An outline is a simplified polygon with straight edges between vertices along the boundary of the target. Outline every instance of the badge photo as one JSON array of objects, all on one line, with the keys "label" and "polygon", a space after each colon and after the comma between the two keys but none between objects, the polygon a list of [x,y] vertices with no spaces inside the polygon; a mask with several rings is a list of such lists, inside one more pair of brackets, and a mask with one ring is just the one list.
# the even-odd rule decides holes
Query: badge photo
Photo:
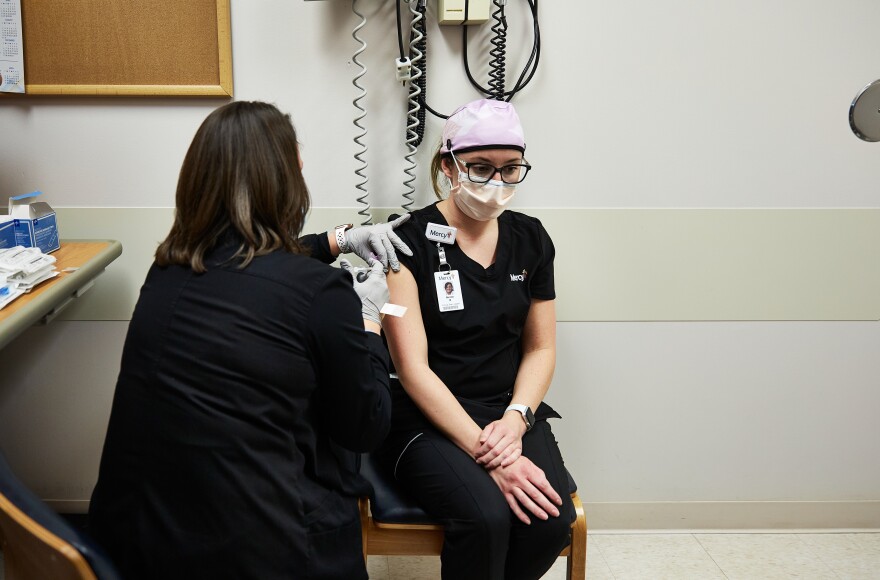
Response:
[{"label": "badge photo", "polygon": [[462,310],[464,307],[460,281],[457,270],[448,270],[434,273],[439,308],[440,312],[444,312]]}]

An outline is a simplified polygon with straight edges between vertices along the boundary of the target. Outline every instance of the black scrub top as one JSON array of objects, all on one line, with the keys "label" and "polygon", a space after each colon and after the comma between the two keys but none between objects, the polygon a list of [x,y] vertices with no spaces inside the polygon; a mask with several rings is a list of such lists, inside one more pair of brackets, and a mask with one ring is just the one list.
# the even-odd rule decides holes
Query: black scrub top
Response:
[{"label": "black scrub top", "polygon": [[150,267],[128,330],[97,482],[90,508],[89,529],[126,578],[234,578],[238,579],[367,578],[362,555],[357,497],[366,491],[355,469],[353,452],[374,449],[383,439],[391,422],[387,353],[379,336],[364,331],[360,304],[348,274],[319,262],[333,260],[324,235],[303,239],[316,259],[280,251],[257,257],[244,269],[229,260],[238,245],[233,239],[206,255],[207,272],[199,274],[184,266]]},{"label": "black scrub top", "polygon": [[[511,401],[513,387],[522,357],[522,333],[532,299],[555,300],[553,260],[556,250],[548,234],[538,219],[508,209],[498,217],[499,235],[495,262],[487,268],[469,258],[457,245],[442,244],[449,267],[458,271],[463,310],[440,312],[434,274],[441,268],[437,243],[425,236],[428,223],[449,225],[435,204],[412,212],[412,217],[395,231],[413,250],[413,257],[398,254],[399,260],[413,275],[417,283],[421,313],[427,337],[429,366],[453,393],[466,411],[481,427],[499,418]],[[429,423],[396,380],[392,382],[392,431],[424,429]],[[543,402],[535,412],[537,419],[560,416]]]}]

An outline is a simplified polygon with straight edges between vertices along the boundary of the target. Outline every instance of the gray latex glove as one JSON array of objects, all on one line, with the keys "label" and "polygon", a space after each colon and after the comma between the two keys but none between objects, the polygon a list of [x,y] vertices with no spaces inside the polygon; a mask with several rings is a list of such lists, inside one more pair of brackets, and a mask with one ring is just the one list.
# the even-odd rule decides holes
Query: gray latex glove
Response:
[{"label": "gray latex glove", "polygon": [[389,292],[383,267],[379,261],[374,260],[371,268],[362,268],[354,267],[349,261],[342,259],[339,266],[352,276],[353,286],[362,303],[362,315],[364,319],[372,321],[381,326],[380,310],[389,300]]},{"label": "gray latex glove", "polygon": [[394,233],[394,229],[408,220],[411,214],[407,213],[391,222],[358,227],[348,230],[345,234],[345,240],[351,250],[368,264],[372,264],[374,260],[379,260],[387,273],[389,265],[393,271],[398,272],[400,268],[395,249],[409,256],[414,255],[409,247]]}]

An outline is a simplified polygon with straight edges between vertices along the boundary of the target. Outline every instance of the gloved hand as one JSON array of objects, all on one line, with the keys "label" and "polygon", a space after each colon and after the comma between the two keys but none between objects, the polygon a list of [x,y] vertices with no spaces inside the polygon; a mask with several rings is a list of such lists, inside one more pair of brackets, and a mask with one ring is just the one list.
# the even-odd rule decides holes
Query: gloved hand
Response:
[{"label": "gloved hand", "polygon": [[407,213],[391,222],[358,227],[348,230],[345,234],[345,241],[352,251],[367,263],[372,264],[374,260],[380,260],[386,272],[389,266],[396,272],[401,268],[394,248],[408,256],[414,255],[409,247],[394,233],[394,229],[408,220],[411,214]]},{"label": "gloved hand", "polygon": [[381,262],[374,260],[371,268],[361,268],[353,267],[351,263],[343,259],[340,263],[341,268],[347,271],[352,276],[353,286],[362,303],[362,315],[364,319],[372,321],[381,326],[380,310],[389,300],[389,293],[384,270]]}]

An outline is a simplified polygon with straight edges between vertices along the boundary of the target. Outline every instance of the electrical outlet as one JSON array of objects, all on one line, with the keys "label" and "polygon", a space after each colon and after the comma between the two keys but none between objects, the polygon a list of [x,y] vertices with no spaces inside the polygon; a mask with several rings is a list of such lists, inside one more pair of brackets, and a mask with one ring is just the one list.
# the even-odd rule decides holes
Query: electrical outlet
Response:
[{"label": "electrical outlet", "polygon": [[[490,8],[491,0],[438,0],[439,4],[438,19],[441,25],[481,24],[489,20],[490,16]],[[464,22],[466,3],[468,20]]]}]

